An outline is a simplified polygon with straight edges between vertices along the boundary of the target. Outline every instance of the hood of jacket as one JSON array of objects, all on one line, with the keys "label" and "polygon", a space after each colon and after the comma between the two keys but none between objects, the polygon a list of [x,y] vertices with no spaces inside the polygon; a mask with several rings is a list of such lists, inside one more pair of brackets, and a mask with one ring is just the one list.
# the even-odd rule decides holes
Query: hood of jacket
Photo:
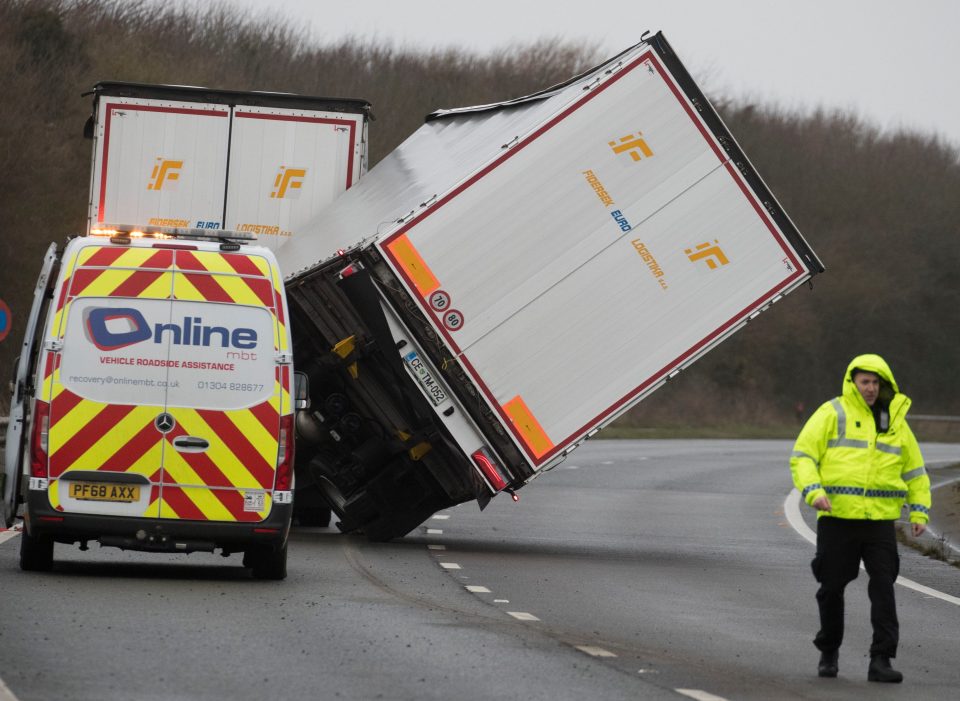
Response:
[{"label": "hood of jacket", "polygon": [[842,394],[847,400],[861,403],[863,407],[868,408],[865,401],[856,386],[853,379],[853,372],[857,369],[875,373],[891,387],[894,396],[888,398],[891,417],[902,419],[910,405],[910,401],[905,395],[901,394],[890,367],[883,358],[875,354],[864,354],[856,357],[850,362],[844,376]]}]

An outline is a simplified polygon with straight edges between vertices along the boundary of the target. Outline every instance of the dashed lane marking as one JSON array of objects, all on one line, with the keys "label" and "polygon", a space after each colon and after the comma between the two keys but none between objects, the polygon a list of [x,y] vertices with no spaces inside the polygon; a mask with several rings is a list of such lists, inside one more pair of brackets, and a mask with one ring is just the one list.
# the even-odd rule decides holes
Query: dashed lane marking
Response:
[{"label": "dashed lane marking", "polygon": [[491,593],[490,589],[484,586],[476,585],[465,585],[467,590],[473,593]]},{"label": "dashed lane marking", "polygon": [[435,514],[430,518],[437,520],[447,520],[451,517],[450,516],[449,514]]},{"label": "dashed lane marking", "polygon": [[496,603],[501,603],[506,604],[510,603],[508,599],[494,599],[493,602]]},{"label": "dashed lane marking", "polygon": [[[788,521],[796,532],[812,544],[816,545],[816,535],[803,520],[800,510],[800,493],[794,488],[787,496],[784,504],[784,508]],[[897,578],[896,583],[904,587],[949,603],[960,606],[960,598],[945,593],[901,576]],[[865,569],[861,562],[860,569]]]},{"label": "dashed lane marking", "polygon": [[678,688],[674,690],[680,694],[697,700],[698,701],[728,701],[724,698],[707,692],[702,690],[694,689],[682,689]]},{"label": "dashed lane marking", "polygon": [[463,568],[457,563],[449,562],[439,562],[440,566],[445,569],[452,570],[459,570]]},{"label": "dashed lane marking", "polygon": [[525,621],[540,621],[540,619],[532,614],[525,612],[516,612],[508,611],[507,613],[518,620]]},{"label": "dashed lane marking", "polygon": [[[19,535],[21,531],[14,529],[0,531],[0,544],[1,544]],[[0,692],[2,692],[1,688]]]},{"label": "dashed lane marking", "polygon": [[586,645],[575,645],[575,649],[595,657],[605,657],[609,658],[614,657],[618,656],[614,653],[599,647]]},{"label": "dashed lane marking", "polygon": [[430,550],[441,551],[446,550],[446,546],[445,545],[435,544],[430,544],[426,547]]},{"label": "dashed lane marking", "polygon": [[427,528],[425,532],[429,535],[438,535],[443,534],[443,530],[439,529]]}]

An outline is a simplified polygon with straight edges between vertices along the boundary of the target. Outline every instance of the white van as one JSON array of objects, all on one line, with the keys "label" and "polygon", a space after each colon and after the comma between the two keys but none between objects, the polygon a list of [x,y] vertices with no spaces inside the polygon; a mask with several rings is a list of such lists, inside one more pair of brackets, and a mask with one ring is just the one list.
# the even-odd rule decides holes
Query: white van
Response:
[{"label": "white van", "polygon": [[287,541],[292,511],[293,448],[292,359],[284,289],[272,251],[249,243],[250,235],[210,230],[106,227],[69,242],[61,257],[47,256],[60,270],[48,294],[46,317],[34,356],[21,356],[19,391],[33,386],[32,410],[28,392],[15,393],[13,419],[22,404],[22,431],[14,437],[14,467],[23,463],[21,493],[25,505],[20,564],[25,570],[47,570],[52,566],[55,543],[99,542],[103,546],[161,552],[223,551],[245,553],[243,562],[257,578],[282,579],[286,574]]}]

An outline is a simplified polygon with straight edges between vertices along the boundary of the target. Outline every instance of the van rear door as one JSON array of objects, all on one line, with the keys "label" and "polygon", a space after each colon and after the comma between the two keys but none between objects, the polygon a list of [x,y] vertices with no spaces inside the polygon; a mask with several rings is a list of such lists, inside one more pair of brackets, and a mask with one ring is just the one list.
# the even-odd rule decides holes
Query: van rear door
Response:
[{"label": "van rear door", "polygon": [[175,250],[171,322],[158,333],[170,347],[163,466],[159,517],[171,519],[253,522],[264,520],[271,510],[279,446],[281,408],[289,405],[289,365],[280,281],[272,264],[265,256],[197,250]]},{"label": "van rear door", "polygon": [[37,402],[49,406],[49,498],[52,508],[66,512],[123,516],[156,517],[159,512],[159,492],[163,445],[157,423],[165,413],[167,347],[154,339],[154,326],[170,322],[173,282],[173,251],[79,241],[67,250],[41,360],[41,388]]}]

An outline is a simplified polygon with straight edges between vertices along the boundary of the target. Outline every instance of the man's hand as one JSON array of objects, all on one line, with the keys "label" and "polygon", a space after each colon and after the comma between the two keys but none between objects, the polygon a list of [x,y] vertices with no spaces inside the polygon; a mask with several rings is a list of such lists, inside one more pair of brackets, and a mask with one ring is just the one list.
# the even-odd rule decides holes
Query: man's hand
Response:
[{"label": "man's hand", "polygon": [[914,537],[918,537],[923,534],[926,530],[926,524],[916,523],[912,523],[912,533]]},{"label": "man's hand", "polygon": [[811,503],[813,507],[820,511],[828,512],[832,512],[832,505],[828,497],[824,495],[817,498]]}]

